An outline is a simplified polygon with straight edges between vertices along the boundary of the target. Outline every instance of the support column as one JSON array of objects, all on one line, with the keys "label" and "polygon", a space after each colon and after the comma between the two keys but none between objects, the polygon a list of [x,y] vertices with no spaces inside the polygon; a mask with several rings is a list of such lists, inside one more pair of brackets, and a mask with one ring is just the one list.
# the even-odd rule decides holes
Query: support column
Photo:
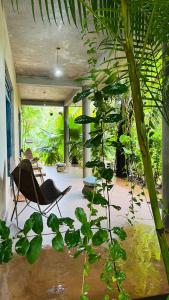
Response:
[{"label": "support column", "polygon": [[[90,175],[91,173],[91,169],[85,167],[86,162],[90,160],[91,158],[91,153],[90,149],[85,147],[84,145],[87,139],[88,140],[90,137],[90,124],[83,124],[83,178]],[[86,98],[87,99],[83,99],[82,104],[82,114],[90,116],[90,101]]]},{"label": "support column", "polygon": [[163,58],[164,74],[163,95],[163,102],[164,112],[168,119],[168,123],[163,117],[162,128],[162,190],[163,200],[164,210],[168,210],[168,214],[167,215],[164,211],[163,213],[163,217],[164,225],[167,230],[169,230],[169,83],[168,85],[169,75],[169,64],[168,60],[169,50],[167,43],[163,43]]},{"label": "support column", "polygon": [[64,106],[64,161],[66,164],[67,166],[69,162],[69,133],[68,118],[68,111],[69,107],[68,106]]}]

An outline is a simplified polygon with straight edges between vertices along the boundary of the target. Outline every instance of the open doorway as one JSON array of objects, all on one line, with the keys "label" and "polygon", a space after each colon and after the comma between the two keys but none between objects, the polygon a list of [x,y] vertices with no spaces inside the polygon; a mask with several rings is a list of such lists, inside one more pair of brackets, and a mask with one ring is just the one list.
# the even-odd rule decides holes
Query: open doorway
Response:
[{"label": "open doorway", "polygon": [[[22,116],[21,120],[22,130],[22,147],[24,152],[27,148],[31,148],[32,152],[35,157],[39,157],[41,161],[44,165],[54,165],[58,162],[64,162],[64,118],[63,107],[45,106],[38,106],[22,105]],[[75,156],[76,160],[79,165],[82,165],[82,127],[74,123],[74,119],[82,113],[81,107],[69,107],[69,115],[68,119],[69,129],[69,163],[71,164]]]}]

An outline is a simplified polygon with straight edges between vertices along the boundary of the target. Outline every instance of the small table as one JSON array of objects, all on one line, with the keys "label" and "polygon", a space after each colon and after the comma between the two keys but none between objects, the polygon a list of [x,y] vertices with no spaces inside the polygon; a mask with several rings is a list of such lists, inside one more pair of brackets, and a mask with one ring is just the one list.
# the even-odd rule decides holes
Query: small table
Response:
[{"label": "small table", "polygon": [[82,190],[82,192],[84,195],[86,191],[92,191],[96,188],[98,181],[96,177],[92,176],[88,176],[83,179],[84,186]]},{"label": "small table", "polygon": [[60,163],[60,162],[56,164],[57,172],[64,172],[66,168],[66,163]]}]

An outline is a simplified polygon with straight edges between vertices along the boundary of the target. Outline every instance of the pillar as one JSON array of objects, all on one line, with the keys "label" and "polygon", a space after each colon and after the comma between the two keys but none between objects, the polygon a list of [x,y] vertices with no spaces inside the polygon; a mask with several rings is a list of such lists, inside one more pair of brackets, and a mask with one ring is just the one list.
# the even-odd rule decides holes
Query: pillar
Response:
[{"label": "pillar", "polygon": [[64,106],[64,161],[66,164],[67,166],[69,162],[69,132],[68,117],[68,106]]},{"label": "pillar", "polygon": [[[91,169],[85,167],[86,162],[90,160],[91,158],[91,153],[90,149],[85,147],[84,145],[87,139],[88,140],[90,137],[90,124],[83,124],[83,178],[90,175],[91,173]],[[83,99],[82,104],[82,114],[85,115],[90,115],[90,101],[86,98],[87,99]]]}]

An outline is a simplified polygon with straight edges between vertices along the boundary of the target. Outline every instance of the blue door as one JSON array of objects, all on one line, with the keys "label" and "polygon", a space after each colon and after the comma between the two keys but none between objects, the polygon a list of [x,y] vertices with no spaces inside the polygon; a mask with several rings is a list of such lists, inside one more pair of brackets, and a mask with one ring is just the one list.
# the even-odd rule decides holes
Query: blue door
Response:
[{"label": "blue door", "polygon": [[6,127],[7,145],[7,160],[8,176],[10,175],[11,171],[11,166],[13,154],[13,115],[12,98],[12,89],[11,89],[8,81],[6,77]]}]

